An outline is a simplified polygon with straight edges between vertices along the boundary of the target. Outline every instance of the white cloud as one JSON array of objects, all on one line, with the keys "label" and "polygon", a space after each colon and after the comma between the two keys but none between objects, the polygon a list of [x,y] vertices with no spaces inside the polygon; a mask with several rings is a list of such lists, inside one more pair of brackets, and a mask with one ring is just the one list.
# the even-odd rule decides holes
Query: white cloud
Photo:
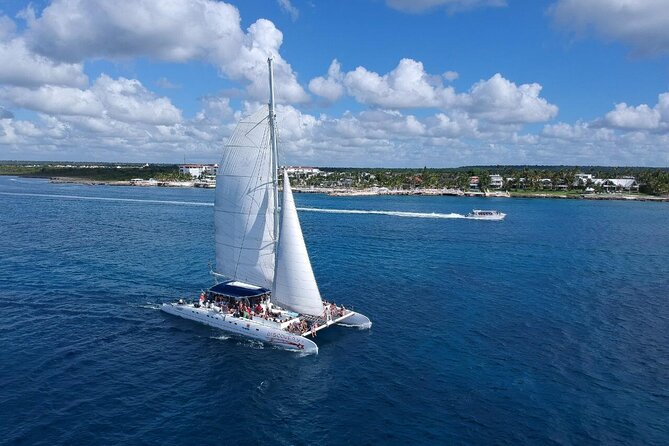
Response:
[{"label": "white cloud", "polygon": [[201,60],[214,64],[223,76],[248,83],[249,93],[256,99],[266,97],[266,61],[268,56],[274,56],[276,83],[282,87],[277,90],[278,99],[293,102],[305,102],[309,97],[298,82],[295,74],[279,52],[283,39],[282,33],[269,20],[259,19],[244,32],[241,28],[239,12],[233,5],[211,0],[169,0],[165,1],[143,0],[121,0],[111,3],[105,0],[55,0],[38,15],[30,7],[24,13],[28,26],[25,39],[35,51],[54,59],[70,63],[92,58],[124,59],[145,56],[156,59],[174,62]]},{"label": "white cloud", "polygon": [[550,12],[557,23],[572,31],[581,34],[591,31],[606,41],[621,41],[631,46],[637,53],[647,55],[669,54],[669,8],[666,0],[559,0],[551,7]]},{"label": "white cloud", "polygon": [[431,134],[438,137],[456,138],[465,137],[479,137],[480,133],[478,129],[479,125],[478,120],[462,112],[450,114],[450,116],[440,112],[428,120],[431,124],[430,129]]},{"label": "white cloud", "polygon": [[363,67],[358,67],[353,71],[346,73],[344,83],[349,93],[362,103],[389,108],[437,107],[451,101],[455,95],[451,87],[444,88],[440,81],[433,76],[428,75],[425,71],[422,63],[411,59],[402,59],[396,68],[387,74],[382,76]]},{"label": "white cloud", "polygon": [[299,10],[292,4],[290,0],[277,0],[278,3],[282,10],[289,14],[292,20],[295,21],[298,19],[299,15]]},{"label": "white cloud", "polygon": [[171,125],[181,121],[181,112],[165,97],[157,97],[143,86],[138,80],[121,78],[114,79],[102,74],[96,81],[91,90],[100,100],[104,106],[107,115],[113,119],[131,123],[136,122],[159,125]]},{"label": "white cloud", "polygon": [[660,115],[658,111],[649,107],[645,104],[634,107],[629,106],[623,102],[615,106],[615,110],[608,112],[605,117],[606,123],[613,127],[627,129],[654,129],[658,127],[660,122]]},{"label": "white cloud", "polygon": [[461,97],[461,104],[474,115],[492,122],[501,123],[527,123],[542,122],[552,119],[557,115],[558,107],[548,102],[539,96],[542,88],[538,83],[517,85],[503,77],[498,73],[486,81],[480,81],[473,86],[468,94]]},{"label": "white cloud", "polygon": [[658,95],[658,103],[653,107],[643,104],[636,106],[629,106],[625,103],[616,104],[614,109],[606,114],[603,120],[598,123],[599,125],[622,129],[633,130],[659,130],[664,131],[669,130],[669,92]]},{"label": "white cloud", "polygon": [[340,63],[334,58],[329,68],[327,77],[316,77],[309,82],[309,90],[313,93],[326,99],[331,102],[337,101],[344,93],[344,88],[342,84],[343,78]]},{"label": "white cloud", "polygon": [[40,112],[57,115],[62,115],[100,116],[104,110],[100,101],[92,91],[75,88],[50,85],[46,85],[35,89],[31,89],[23,87],[7,87],[0,90],[0,98],[13,104],[17,107]]},{"label": "white cloud", "polygon": [[579,121],[574,124],[561,123],[545,125],[540,135],[545,137],[575,143],[587,144],[606,142],[610,142],[616,140],[616,134],[613,130],[604,128],[598,128],[588,123]]},{"label": "white cloud", "polygon": [[[598,127],[589,123],[546,125],[539,135],[518,133],[512,126],[489,127],[464,112],[439,112],[432,116],[421,118],[394,110],[373,109],[357,113],[346,112],[341,116],[316,116],[302,112],[293,106],[279,105],[277,109],[279,120],[279,140],[283,163],[353,166],[451,166],[471,164],[513,164],[524,163],[597,164],[607,159],[607,164],[634,164],[656,165],[669,162],[669,135]],[[211,161],[220,158],[221,144],[230,133],[239,115],[224,98],[207,98],[203,103],[203,109],[194,119],[163,125],[139,122],[125,122],[106,116],[59,115],[55,116],[40,115],[40,121],[35,123],[13,119],[0,119],[0,152],[4,157],[17,158],[81,159],[78,147],[90,147],[87,159],[97,159],[178,162],[186,152],[189,159]],[[249,104],[244,106],[252,110],[257,104]]]},{"label": "white cloud", "polygon": [[47,84],[77,87],[85,86],[88,82],[88,78],[83,72],[82,64],[75,63],[63,63],[55,62],[43,56],[32,53],[26,46],[22,38],[18,37],[11,40],[0,43],[0,83],[12,85],[32,87]]},{"label": "white cloud", "polygon": [[458,79],[459,77],[459,73],[455,71],[446,71],[443,75],[443,76],[447,81],[451,82]]},{"label": "white cloud", "polygon": [[4,15],[0,15],[0,41],[6,40],[12,36],[16,30],[16,26],[13,20],[8,17]]},{"label": "white cloud", "polygon": [[0,99],[11,103],[18,107],[57,116],[62,115],[70,115],[94,118],[103,118],[132,123],[159,124],[173,124],[181,121],[181,112],[166,98],[157,97],[142,86],[139,81],[120,78],[115,80],[103,74],[95,82],[90,89],[83,89],[50,85],[45,85],[35,89],[23,87],[5,87],[0,90]]},{"label": "white cloud", "polygon": [[203,108],[198,115],[198,119],[215,119],[219,121],[226,121],[234,118],[234,112],[230,104],[230,99],[226,97],[220,97],[210,96],[202,99]]},{"label": "white cloud", "polygon": [[555,118],[559,109],[540,96],[542,87],[537,83],[517,85],[506,79],[499,73],[486,80],[479,81],[466,93],[456,93],[453,87],[443,85],[442,76],[432,76],[425,72],[422,63],[409,59],[402,59],[396,68],[384,75],[369,71],[362,66],[345,74],[343,82],[349,93],[361,103],[386,108],[436,108],[453,111],[462,111],[490,123],[503,124],[517,124],[542,122]]},{"label": "white cloud", "polygon": [[386,0],[386,4],[392,8],[400,11],[412,13],[419,13],[438,8],[444,8],[451,13],[472,9],[478,7],[501,7],[506,6],[506,0]]}]

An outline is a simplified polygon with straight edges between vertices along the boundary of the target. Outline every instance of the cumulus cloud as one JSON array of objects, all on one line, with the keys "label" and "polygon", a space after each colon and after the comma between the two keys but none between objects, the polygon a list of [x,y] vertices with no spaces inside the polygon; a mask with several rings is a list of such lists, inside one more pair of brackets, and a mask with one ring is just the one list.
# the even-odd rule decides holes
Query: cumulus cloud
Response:
[{"label": "cumulus cloud", "polygon": [[412,13],[421,13],[430,10],[440,8],[445,8],[448,12],[452,13],[460,11],[472,9],[478,7],[502,7],[507,5],[506,0],[386,0],[386,4],[392,8],[400,11]]},{"label": "cumulus cloud", "polygon": [[481,133],[479,130],[479,123],[477,119],[471,117],[467,114],[462,112],[456,112],[449,115],[442,113],[437,113],[434,117],[428,118],[428,121],[431,134],[438,137],[456,138],[467,137],[480,137]]},{"label": "cumulus cloud", "polygon": [[411,59],[402,59],[396,68],[384,75],[370,71],[363,67],[358,67],[353,71],[346,73],[344,83],[349,93],[362,103],[389,108],[437,107],[452,101],[455,95],[454,90],[450,87],[444,88],[440,80],[426,73],[422,63]]},{"label": "cumulus cloud", "polygon": [[587,1],[577,0],[558,0],[549,10],[556,23],[574,32],[581,34],[592,32],[606,41],[621,41],[631,46],[635,52],[645,55],[652,55],[669,54],[669,10],[666,0],[591,0]]},{"label": "cumulus cloud", "polygon": [[343,77],[340,64],[335,58],[329,67],[327,77],[316,77],[309,82],[309,90],[314,94],[322,97],[331,102],[338,100],[344,94]]},{"label": "cumulus cloud", "polygon": [[28,49],[23,39],[18,37],[8,41],[0,42],[0,83],[12,85],[31,87],[47,84],[77,87],[85,86],[88,82],[88,78],[83,72],[83,64],[75,63],[65,63],[55,62],[43,56],[35,54]]},{"label": "cumulus cloud", "polygon": [[468,94],[461,97],[461,104],[474,115],[492,122],[505,123],[529,123],[542,122],[552,119],[557,115],[558,107],[548,102],[539,96],[542,89],[541,85],[534,83],[519,86],[497,74],[485,81],[480,81],[473,86]]},{"label": "cumulus cloud", "polygon": [[660,123],[660,115],[658,111],[649,107],[645,104],[635,107],[629,106],[625,103],[620,103],[615,106],[615,110],[608,112],[605,117],[605,122],[612,127],[630,129],[654,129],[658,127]]},{"label": "cumulus cloud", "polygon": [[580,143],[609,142],[615,140],[616,134],[613,130],[604,128],[598,128],[586,122],[579,121],[573,124],[568,124],[563,122],[545,125],[540,134],[545,137],[575,143]]},{"label": "cumulus cloud", "polygon": [[304,102],[309,98],[299,83],[290,65],[279,55],[284,36],[269,20],[259,19],[245,31],[241,29],[239,12],[235,7],[226,3],[209,0],[172,0],[160,2],[152,0],[120,0],[112,4],[105,0],[55,0],[39,14],[29,7],[23,14],[27,22],[26,40],[32,49],[38,53],[65,63],[74,63],[91,58],[125,59],[143,56],[173,62],[201,60],[214,64],[223,76],[248,83],[249,93],[256,98],[266,97],[266,61],[268,56],[274,57],[279,99],[291,102]]},{"label": "cumulus cloud", "polygon": [[83,89],[53,85],[44,85],[34,89],[23,87],[5,87],[0,90],[0,99],[13,104],[17,107],[53,115],[70,115],[94,118],[105,118],[124,122],[169,125],[181,121],[181,113],[166,97],[157,97],[146,89],[139,81],[122,78],[114,79],[102,74],[89,89]]},{"label": "cumulus cloud", "polygon": [[658,103],[653,107],[643,104],[636,106],[630,106],[625,103],[616,104],[614,109],[606,114],[603,120],[599,121],[600,125],[614,128],[632,130],[669,130],[669,92],[658,95]]},{"label": "cumulus cloud", "polygon": [[[328,79],[320,78],[313,79],[314,87],[323,87],[327,83],[333,90],[343,85],[348,93],[361,103],[378,107],[395,109],[414,108],[438,108],[444,110],[465,112],[475,117],[492,123],[503,124],[522,124],[548,121],[557,115],[558,108],[540,96],[542,88],[538,83],[517,85],[506,79],[499,73],[486,80],[482,80],[473,85],[469,91],[464,93],[457,93],[452,86],[444,86],[442,81],[444,76],[432,76],[425,71],[422,63],[411,59],[402,59],[396,68],[384,75],[359,67],[341,76],[339,64],[331,66]],[[317,88],[312,88],[312,92],[319,93]],[[336,90],[339,95],[342,90]]]}]

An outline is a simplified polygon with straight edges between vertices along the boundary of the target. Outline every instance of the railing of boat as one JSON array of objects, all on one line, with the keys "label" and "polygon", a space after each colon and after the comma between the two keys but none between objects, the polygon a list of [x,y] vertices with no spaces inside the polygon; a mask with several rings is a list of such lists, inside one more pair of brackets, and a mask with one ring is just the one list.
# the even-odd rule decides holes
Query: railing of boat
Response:
[{"label": "railing of boat", "polygon": [[313,327],[314,323],[318,325],[314,328],[312,328],[302,333],[302,336],[306,336],[311,335],[316,332],[339,322],[353,315],[355,313],[347,308],[342,316],[328,320],[322,317],[306,315],[301,316]]}]

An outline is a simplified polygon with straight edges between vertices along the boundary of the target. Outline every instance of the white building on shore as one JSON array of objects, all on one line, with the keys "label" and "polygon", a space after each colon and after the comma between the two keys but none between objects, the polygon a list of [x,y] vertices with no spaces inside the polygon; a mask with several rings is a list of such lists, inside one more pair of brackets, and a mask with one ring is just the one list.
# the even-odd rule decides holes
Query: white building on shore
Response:
[{"label": "white building on shore", "polygon": [[312,167],[292,166],[283,166],[289,176],[307,176],[318,175],[321,171],[317,168]]},{"label": "white building on shore", "polygon": [[503,178],[501,175],[497,174],[493,174],[488,178],[490,178],[489,187],[495,189],[501,189],[503,186]]},{"label": "white building on shore", "polygon": [[179,166],[179,173],[182,174],[189,175],[194,178],[198,178],[204,175],[217,175],[218,168],[218,164],[184,164]]}]

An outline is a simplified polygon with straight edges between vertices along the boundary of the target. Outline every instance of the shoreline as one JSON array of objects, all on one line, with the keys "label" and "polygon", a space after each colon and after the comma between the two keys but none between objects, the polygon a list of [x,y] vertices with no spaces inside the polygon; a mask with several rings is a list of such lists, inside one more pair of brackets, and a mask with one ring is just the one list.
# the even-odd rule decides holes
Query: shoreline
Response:
[{"label": "shoreline", "polygon": [[[464,192],[458,189],[383,190],[373,189],[361,189],[301,187],[294,187],[293,192],[298,193],[318,193],[336,197],[385,196],[449,196],[495,198],[525,198],[534,199],[538,198],[561,199],[592,200],[644,201],[659,202],[669,202],[669,196],[655,196],[636,194],[619,194],[615,193],[603,194],[568,194],[533,192],[511,192],[507,195],[498,193],[487,195],[482,192]],[[146,182],[120,181],[107,181],[68,177],[52,177],[48,179],[50,183],[61,184],[78,184],[95,186],[99,185],[114,186],[155,187],[196,187],[194,181],[187,182],[167,181]],[[44,178],[38,177],[24,176],[32,178]]]}]

